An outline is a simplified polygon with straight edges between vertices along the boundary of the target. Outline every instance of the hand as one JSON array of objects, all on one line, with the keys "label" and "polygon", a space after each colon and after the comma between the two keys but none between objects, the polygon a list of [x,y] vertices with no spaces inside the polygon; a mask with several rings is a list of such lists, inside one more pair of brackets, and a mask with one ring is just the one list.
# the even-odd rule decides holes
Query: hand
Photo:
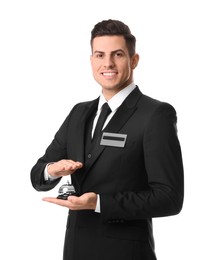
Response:
[{"label": "hand", "polygon": [[47,171],[48,169],[48,174],[54,177],[60,177],[69,175],[73,173],[78,169],[82,168],[83,166],[84,165],[80,162],[76,162],[72,160],[68,160],[64,159],[66,160],[61,160],[57,162],[48,165]]},{"label": "hand", "polygon": [[75,196],[69,196],[67,200],[63,200],[55,198],[47,197],[43,198],[43,201],[45,201],[56,204],[61,206],[66,207],[71,210],[95,210],[97,201],[97,196],[95,193],[91,192],[87,193],[85,193],[79,197]]}]

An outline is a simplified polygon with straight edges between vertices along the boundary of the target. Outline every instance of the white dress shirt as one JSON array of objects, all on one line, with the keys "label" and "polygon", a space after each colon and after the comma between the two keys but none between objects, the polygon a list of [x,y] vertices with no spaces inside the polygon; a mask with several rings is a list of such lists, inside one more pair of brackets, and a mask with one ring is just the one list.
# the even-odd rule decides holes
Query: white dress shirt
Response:
[{"label": "white dress shirt", "polygon": [[[103,104],[106,102],[107,102],[111,110],[111,112],[108,116],[103,126],[104,129],[105,127],[114,115],[116,112],[118,108],[132,91],[135,89],[136,85],[133,83],[132,83],[126,87],[113,96],[112,98],[107,101],[103,95],[104,94],[101,94],[99,99],[98,108],[93,124],[92,133],[92,137],[96,126],[97,121],[101,112]],[[48,163],[44,171],[44,176],[45,180],[52,180],[56,179],[56,178],[49,175],[47,171],[47,166],[49,165]],[[100,197],[98,193],[97,196],[97,203],[95,211],[96,212],[100,213]]]},{"label": "white dress shirt", "polygon": [[103,95],[102,93],[99,99],[98,109],[93,123],[92,133],[92,137],[96,126],[96,124],[102,109],[103,104],[106,102],[107,102],[112,112],[109,114],[103,126],[103,128],[105,127],[114,115],[116,112],[118,108],[123,102],[130,93],[135,89],[136,85],[133,83],[131,83],[131,84],[123,89],[115,95],[109,100],[107,101]]}]

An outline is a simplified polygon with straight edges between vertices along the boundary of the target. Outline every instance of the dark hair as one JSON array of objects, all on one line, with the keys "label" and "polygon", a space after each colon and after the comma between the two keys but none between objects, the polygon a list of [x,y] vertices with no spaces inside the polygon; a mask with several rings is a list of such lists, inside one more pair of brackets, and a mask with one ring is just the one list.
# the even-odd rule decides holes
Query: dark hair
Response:
[{"label": "dark hair", "polygon": [[106,35],[115,36],[113,35],[123,36],[126,42],[126,43],[128,50],[130,56],[132,57],[135,53],[136,39],[134,35],[132,35],[130,30],[128,26],[122,22],[117,20],[107,19],[109,20],[104,20],[96,24],[91,32],[91,39],[90,43],[92,48],[92,43],[94,38],[100,36],[108,36]]}]

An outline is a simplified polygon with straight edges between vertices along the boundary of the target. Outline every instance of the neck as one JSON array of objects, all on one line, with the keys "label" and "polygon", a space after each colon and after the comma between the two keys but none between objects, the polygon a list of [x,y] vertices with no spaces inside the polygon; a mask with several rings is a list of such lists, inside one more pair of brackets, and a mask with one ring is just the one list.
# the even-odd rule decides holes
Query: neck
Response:
[{"label": "neck", "polygon": [[106,100],[107,102],[109,100],[121,90],[117,91],[107,91],[103,90],[102,92],[104,97]]},{"label": "neck", "polygon": [[130,85],[133,81],[132,82],[124,86],[117,88],[119,87],[110,89],[108,88],[102,88],[102,93],[104,97],[107,101],[109,100],[119,92]]}]

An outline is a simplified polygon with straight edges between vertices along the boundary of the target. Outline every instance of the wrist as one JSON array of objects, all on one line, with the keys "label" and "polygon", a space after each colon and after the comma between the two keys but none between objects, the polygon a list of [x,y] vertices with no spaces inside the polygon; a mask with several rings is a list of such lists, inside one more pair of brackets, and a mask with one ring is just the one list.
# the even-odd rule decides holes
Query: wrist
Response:
[{"label": "wrist", "polygon": [[97,194],[96,194],[92,192],[93,193],[90,193],[89,203],[90,207],[90,209],[95,210],[96,209],[97,201]]},{"label": "wrist", "polygon": [[55,176],[54,176],[49,173],[48,169],[49,165],[54,164],[52,163],[48,163],[45,168],[44,171],[44,178],[46,181],[50,180],[50,181],[55,180],[59,177]]},{"label": "wrist", "polygon": [[57,177],[54,171],[53,170],[53,166],[54,162],[50,163],[47,165],[47,172],[50,177],[55,177],[53,178]]}]

